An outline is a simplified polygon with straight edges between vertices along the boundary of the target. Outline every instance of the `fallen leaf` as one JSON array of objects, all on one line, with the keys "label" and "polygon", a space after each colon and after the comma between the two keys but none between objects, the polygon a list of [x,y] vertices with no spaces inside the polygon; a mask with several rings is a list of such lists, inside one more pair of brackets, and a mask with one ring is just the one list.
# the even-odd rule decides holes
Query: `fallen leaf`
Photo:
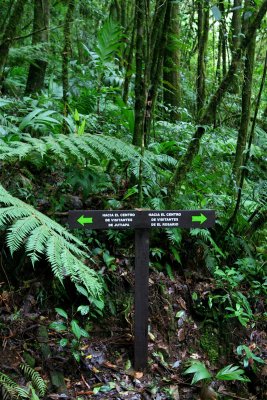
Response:
[{"label": "fallen leaf", "polygon": [[113,364],[108,361],[106,361],[103,365],[108,368],[115,369],[117,368],[117,366]]},{"label": "fallen leaf", "polygon": [[179,342],[184,341],[185,339],[185,330],[182,328],[178,330],[178,338]]},{"label": "fallen leaf", "polygon": [[185,310],[187,310],[186,304],[183,298],[181,296],[178,300],[179,305]]},{"label": "fallen leaf", "polygon": [[141,379],[143,376],[143,372],[137,372],[137,370],[134,374],[134,377],[137,379]]}]

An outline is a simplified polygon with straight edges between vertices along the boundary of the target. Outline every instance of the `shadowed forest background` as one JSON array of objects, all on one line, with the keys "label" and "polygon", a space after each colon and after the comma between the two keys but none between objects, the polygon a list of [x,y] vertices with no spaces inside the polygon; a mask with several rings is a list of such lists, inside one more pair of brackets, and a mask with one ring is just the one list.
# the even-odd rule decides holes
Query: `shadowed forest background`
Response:
[{"label": "shadowed forest background", "polygon": [[[267,0],[31,0],[0,0],[0,347],[0,397],[4,399],[86,399],[261,400],[267,397],[266,267],[267,263],[267,106]],[[69,210],[132,210],[136,208],[159,210],[216,209],[216,225],[209,229],[153,229],[150,233],[149,326],[149,358],[147,371],[133,370],[134,256],[134,232],[130,230],[70,230],[67,221]]]}]

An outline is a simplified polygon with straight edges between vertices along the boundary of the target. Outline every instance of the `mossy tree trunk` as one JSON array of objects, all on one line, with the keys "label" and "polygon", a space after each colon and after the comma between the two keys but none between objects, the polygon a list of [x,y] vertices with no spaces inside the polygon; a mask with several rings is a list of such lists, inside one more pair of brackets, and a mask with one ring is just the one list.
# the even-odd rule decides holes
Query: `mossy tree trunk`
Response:
[{"label": "mossy tree trunk", "polygon": [[17,0],[13,6],[10,11],[10,15],[1,39],[0,46],[0,90],[3,83],[4,78],[4,74],[3,74],[6,63],[8,58],[9,50],[16,35],[16,32],[21,19],[23,14],[23,10],[28,0]]},{"label": "mossy tree trunk", "polygon": [[198,3],[198,50],[197,73],[196,85],[197,109],[197,119],[199,119],[201,115],[203,109],[205,105],[206,93],[206,55],[208,39],[209,29],[209,0],[199,0]]},{"label": "mossy tree trunk", "polygon": [[[34,0],[34,14],[32,43],[32,45],[41,44],[48,44],[49,38],[48,30],[49,26],[49,15],[50,7],[49,0]],[[47,62],[43,60],[36,59],[32,64],[30,64],[27,82],[25,92],[27,94],[34,93],[40,91],[44,86],[45,75],[47,66]]]},{"label": "mossy tree trunk", "polygon": [[[240,45],[241,37],[241,16],[242,0],[234,0],[233,8],[234,8],[232,17],[231,26],[230,43],[230,47],[231,53],[233,58]],[[232,93],[238,94],[239,92],[239,86],[240,82],[239,75],[240,77],[239,70],[237,70],[236,77],[237,78],[233,81],[232,88],[230,89]]]},{"label": "mossy tree trunk", "polygon": [[65,18],[64,25],[64,45],[62,55],[62,75],[63,97],[63,114],[66,116],[68,112],[68,108],[69,86],[69,61],[71,53],[71,24],[75,8],[75,0],[68,0],[68,6]]},{"label": "mossy tree trunk", "polygon": [[136,70],[135,87],[135,118],[133,140],[133,144],[140,147],[144,146],[144,128],[145,110],[147,91],[147,81],[146,70],[145,66],[147,59],[145,52],[145,42],[146,38],[145,21],[145,0],[136,0],[135,5],[135,23],[136,39],[135,50],[136,54],[135,56],[136,60],[135,65]]},{"label": "mossy tree trunk", "polygon": [[[233,175],[238,187],[240,183],[241,171],[242,165],[245,158],[245,152],[249,127],[251,111],[251,103],[252,87],[254,64],[256,41],[256,33],[254,33],[246,50],[245,55],[245,60],[244,73],[242,95],[242,110],[239,130],[238,135],[235,158],[233,168]],[[246,7],[253,6],[252,2],[250,0],[246,0],[245,5]]]},{"label": "mossy tree trunk", "polygon": [[145,121],[145,135],[146,143],[150,142],[149,141],[152,120],[153,120],[158,91],[159,86],[161,82],[163,74],[163,61],[167,43],[167,35],[170,24],[172,1],[168,0],[164,1],[160,0],[156,6],[159,11],[159,18],[154,20],[152,34],[153,36],[153,32],[157,31],[157,35],[154,41],[151,37],[151,40],[153,52],[151,52],[150,61],[151,59],[149,74],[149,89],[147,99]]},{"label": "mossy tree trunk", "polygon": [[180,119],[180,114],[178,110],[181,104],[181,98],[180,75],[179,69],[180,65],[180,53],[179,46],[177,42],[179,38],[179,12],[180,12],[178,3],[173,3],[171,9],[171,15],[170,22],[167,33],[167,42],[165,51],[164,55],[163,70],[163,81],[164,89],[163,96],[164,104],[171,107],[170,116],[170,120],[174,122]]}]

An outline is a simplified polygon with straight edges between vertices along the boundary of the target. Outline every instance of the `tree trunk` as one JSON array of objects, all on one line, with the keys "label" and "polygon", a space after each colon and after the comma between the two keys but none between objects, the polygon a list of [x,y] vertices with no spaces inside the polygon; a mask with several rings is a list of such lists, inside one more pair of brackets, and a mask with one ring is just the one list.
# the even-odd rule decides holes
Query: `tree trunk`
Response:
[{"label": "tree trunk", "polygon": [[125,66],[125,77],[123,87],[123,95],[122,97],[125,104],[127,104],[128,99],[129,89],[131,78],[133,73],[133,69],[132,67],[134,50],[135,38],[135,27],[133,27],[131,38],[131,44],[130,42],[129,50],[126,55]]},{"label": "tree trunk", "polygon": [[144,57],[145,39],[145,15],[144,11],[145,7],[145,0],[136,0],[135,17],[136,41],[136,67],[135,90],[135,118],[133,140],[133,144],[140,147],[144,146],[144,126],[145,110],[147,87],[147,79],[144,66],[145,61]]},{"label": "tree trunk", "polygon": [[231,24],[231,37],[230,44],[231,52],[233,53],[239,48],[240,44],[241,36],[240,37],[241,31],[241,12],[242,0],[234,0],[233,9],[234,7],[233,14]]},{"label": "tree trunk", "polygon": [[63,97],[63,107],[64,105],[63,113],[66,117],[68,109],[69,86],[69,77],[68,72],[69,64],[69,60],[71,52],[71,23],[75,7],[75,0],[69,0],[68,4],[68,8],[66,14],[64,24],[64,46],[62,54],[62,75]]},{"label": "tree trunk", "polygon": [[[172,4],[171,0],[164,0],[164,4],[162,4],[161,9],[161,16],[159,20],[157,40],[154,43],[154,51],[151,60],[150,72],[149,77],[149,83],[150,85],[148,93],[145,120],[145,139],[148,144],[150,133],[152,120],[153,120],[154,111],[157,97],[158,88],[162,78],[163,66],[163,56],[165,52],[167,41],[167,33],[170,22]],[[159,8],[162,1],[160,0],[159,3]]]},{"label": "tree trunk", "polygon": [[[241,167],[243,164],[244,158],[244,154],[246,147],[249,126],[251,109],[252,82],[253,78],[254,63],[256,42],[256,33],[254,33],[247,48],[245,55],[246,57],[245,61],[244,74],[242,94],[242,110],[240,126],[238,134],[237,144],[236,149],[236,153],[233,168],[233,175],[235,180],[238,187],[240,183],[241,171]],[[248,6],[252,3],[248,0],[246,2]]]},{"label": "tree trunk", "polygon": [[[233,58],[240,45],[241,37],[241,12],[242,0],[234,0],[233,9],[234,7],[231,25],[230,46],[232,57]],[[239,85],[240,81],[239,77],[240,75],[237,70],[236,76],[234,82],[233,80],[232,88],[230,89],[232,93],[237,94],[239,93]]]},{"label": "tree trunk", "polygon": [[208,40],[209,26],[209,0],[198,1],[198,51],[197,74],[196,88],[197,106],[197,119],[199,119],[201,115],[203,108],[205,104],[206,92],[205,84],[206,76],[206,53]]},{"label": "tree trunk", "polygon": [[9,50],[11,46],[16,34],[17,28],[22,17],[24,7],[28,0],[17,0],[11,12],[10,17],[6,25],[5,29],[3,33],[2,38],[0,45],[0,90],[4,79],[3,71],[7,61]]},{"label": "tree trunk", "polygon": [[220,23],[220,32],[221,48],[222,64],[222,68],[223,76],[225,76],[227,71],[227,63],[226,50],[227,46],[226,39],[227,31],[225,23],[225,11],[224,0],[220,0],[219,3],[219,8],[221,12],[222,16]]},{"label": "tree trunk", "polygon": [[173,3],[171,9],[171,20],[168,28],[166,50],[165,48],[163,67],[163,78],[164,88],[163,97],[164,103],[167,107],[171,105],[170,119],[174,122],[180,119],[180,115],[178,109],[180,107],[181,101],[180,74],[179,70],[180,62],[180,53],[179,48],[176,41],[179,37],[179,3]]},{"label": "tree trunk", "polygon": [[[50,9],[49,0],[34,0],[34,15],[33,30],[32,45],[48,43],[49,37],[48,33],[49,21],[49,13]],[[25,93],[26,94],[34,93],[40,91],[44,86],[45,75],[47,66],[47,62],[43,60],[36,59],[32,64],[30,64],[28,77],[26,86]]]}]

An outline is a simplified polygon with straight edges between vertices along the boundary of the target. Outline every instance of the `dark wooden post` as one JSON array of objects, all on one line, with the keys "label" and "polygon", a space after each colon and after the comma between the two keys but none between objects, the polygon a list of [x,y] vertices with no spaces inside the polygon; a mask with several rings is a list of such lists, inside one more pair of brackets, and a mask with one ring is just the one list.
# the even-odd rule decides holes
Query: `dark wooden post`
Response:
[{"label": "dark wooden post", "polygon": [[138,371],[143,370],[147,367],[148,349],[148,297],[149,275],[149,229],[136,229],[135,232],[135,312],[134,335],[134,368]]}]

